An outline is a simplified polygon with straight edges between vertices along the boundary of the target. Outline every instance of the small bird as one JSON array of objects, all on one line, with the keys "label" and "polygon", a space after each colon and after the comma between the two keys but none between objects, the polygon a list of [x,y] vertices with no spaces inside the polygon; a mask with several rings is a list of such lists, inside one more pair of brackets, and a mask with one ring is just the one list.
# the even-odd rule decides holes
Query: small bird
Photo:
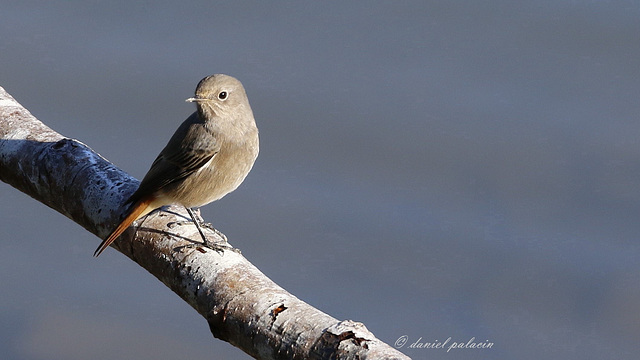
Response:
[{"label": "small bird", "polygon": [[230,76],[222,74],[216,74],[203,78],[196,87],[195,96],[185,101],[197,103],[197,110],[182,123],[153,163],[137,189],[124,204],[128,209],[124,218],[94,252],[94,256],[98,256],[136,220],[157,208],[172,204],[178,204],[185,207],[206,243],[206,239],[191,208],[199,207],[220,199],[237,188],[249,173],[258,155],[259,149],[258,129],[244,88],[240,81]]}]

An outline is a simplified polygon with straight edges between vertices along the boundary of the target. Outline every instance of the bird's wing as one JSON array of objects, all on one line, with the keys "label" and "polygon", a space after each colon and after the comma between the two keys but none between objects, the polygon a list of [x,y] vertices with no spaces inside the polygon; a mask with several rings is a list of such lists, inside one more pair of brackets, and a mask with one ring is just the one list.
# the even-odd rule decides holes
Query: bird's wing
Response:
[{"label": "bird's wing", "polygon": [[139,188],[128,201],[133,202],[147,195],[153,194],[170,184],[177,182],[197,171],[206,164],[219,152],[220,146],[215,137],[202,123],[193,120],[195,114],[186,120],[176,131],[164,149],[156,159],[142,181]]}]

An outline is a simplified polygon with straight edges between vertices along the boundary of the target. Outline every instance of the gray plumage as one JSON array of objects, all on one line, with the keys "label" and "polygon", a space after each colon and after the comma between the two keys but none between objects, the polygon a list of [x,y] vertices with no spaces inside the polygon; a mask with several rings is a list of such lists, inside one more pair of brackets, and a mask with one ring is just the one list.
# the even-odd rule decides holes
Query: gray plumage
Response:
[{"label": "gray plumage", "polygon": [[196,102],[197,110],[182,123],[153,163],[138,188],[125,203],[128,209],[124,218],[93,254],[97,256],[117,238],[132,222],[159,207],[171,204],[179,204],[189,208],[202,206],[221,198],[238,187],[250,171],[258,155],[259,149],[258,132],[245,90],[240,81],[228,75],[216,74],[202,79],[197,86],[194,97],[186,100],[192,102]]}]

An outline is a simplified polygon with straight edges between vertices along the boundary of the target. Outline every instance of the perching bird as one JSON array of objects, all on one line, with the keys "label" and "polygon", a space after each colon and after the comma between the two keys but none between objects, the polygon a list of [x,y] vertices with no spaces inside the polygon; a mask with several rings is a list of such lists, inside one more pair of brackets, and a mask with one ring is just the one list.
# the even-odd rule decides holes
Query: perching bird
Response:
[{"label": "perching bird", "polygon": [[216,74],[202,79],[197,86],[194,97],[186,100],[197,104],[197,110],[183,122],[158,156],[141,182],[139,187],[124,204],[129,207],[124,218],[95,251],[94,256],[98,256],[137,219],[160,207],[171,204],[179,204],[186,208],[204,240],[206,240],[191,209],[202,206],[221,198],[238,187],[250,171],[257,157],[259,150],[258,132],[245,90],[240,81],[228,75]]}]

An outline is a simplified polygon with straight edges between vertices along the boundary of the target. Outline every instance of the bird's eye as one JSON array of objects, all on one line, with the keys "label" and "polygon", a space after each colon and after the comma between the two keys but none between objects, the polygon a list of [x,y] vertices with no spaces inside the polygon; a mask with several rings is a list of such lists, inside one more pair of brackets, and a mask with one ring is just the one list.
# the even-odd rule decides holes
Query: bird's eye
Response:
[{"label": "bird's eye", "polygon": [[228,96],[228,93],[226,91],[222,91],[218,94],[218,98],[221,100],[225,100]]}]

